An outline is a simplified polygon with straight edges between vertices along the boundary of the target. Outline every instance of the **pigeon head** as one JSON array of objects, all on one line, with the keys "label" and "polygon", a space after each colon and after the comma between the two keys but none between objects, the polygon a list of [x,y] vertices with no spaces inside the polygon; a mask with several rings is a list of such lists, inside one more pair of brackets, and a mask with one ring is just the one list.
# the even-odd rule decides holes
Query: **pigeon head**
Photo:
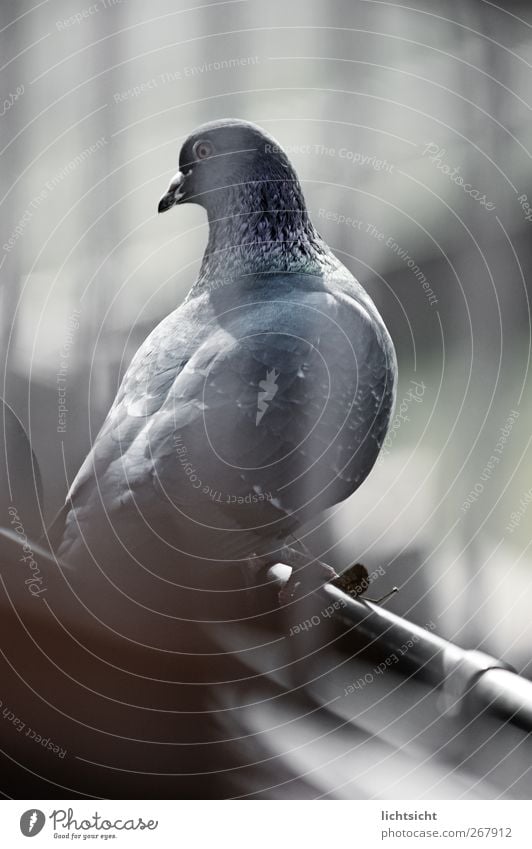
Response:
[{"label": "pigeon head", "polygon": [[270,266],[293,267],[294,254],[307,257],[321,242],[309,219],[301,187],[295,171],[282,147],[266,132],[253,123],[234,119],[227,119],[203,124],[186,139],[180,151],[179,169],[159,203],[158,212],[164,212],[176,205],[195,203],[205,208],[209,222],[209,236],[204,265],[210,263],[211,269],[216,255],[218,264],[225,260],[226,266],[236,262],[236,255],[241,266],[257,268],[261,266],[260,257],[267,254]]},{"label": "pigeon head", "polygon": [[181,148],[179,159],[179,169],[160,201],[158,211],[163,213],[177,204],[192,202],[203,206],[208,213],[215,214],[228,209],[236,195],[248,211],[267,210],[276,203],[290,200],[296,209],[304,209],[305,205],[297,176],[287,156],[280,146],[269,134],[253,123],[232,119],[226,119],[203,124],[188,137]]}]

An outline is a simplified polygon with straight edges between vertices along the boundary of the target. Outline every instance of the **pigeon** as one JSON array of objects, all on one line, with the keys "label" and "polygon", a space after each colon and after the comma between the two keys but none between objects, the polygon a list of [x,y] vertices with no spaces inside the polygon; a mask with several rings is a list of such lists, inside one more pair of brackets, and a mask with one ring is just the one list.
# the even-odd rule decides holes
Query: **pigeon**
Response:
[{"label": "pigeon", "polygon": [[396,355],[388,330],[368,294],[331,250],[312,224],[297,174],[280,144],[259,126],[243,120],[227,119],[202,124],[184,141],[179,156],[179,169],[158,205],[159,214],[192,202],[202,206],[208,217],[208,240],[198,276],[183,303],[160,322],[135,354],[92,449],[73,482],[63,508],[50,530],[50,539],[62,562],[97,564],[124,593],[168,609],[188,591],[259,587],[269,566],[282,561],[293,571],[278,595],[282,605],[311,592],[337,575],[330,565],[313,556],[300,538],[309,522],[356,491],[373,468],[386,435],[394,403],[397,370]]}]

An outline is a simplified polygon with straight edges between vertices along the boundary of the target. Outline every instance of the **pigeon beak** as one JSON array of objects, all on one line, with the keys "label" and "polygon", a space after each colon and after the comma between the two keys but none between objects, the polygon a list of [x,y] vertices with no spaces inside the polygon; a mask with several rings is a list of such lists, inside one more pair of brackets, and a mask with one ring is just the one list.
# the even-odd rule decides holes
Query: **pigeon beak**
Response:
[{"label": "pigeon beak", "polygon": [[158,206],[158,213],[166,212],[180,201],[184,197],[183,185],[185,178],[184,174],[182,172],[178,172],[172,179],[167,191],[160,200]]}]

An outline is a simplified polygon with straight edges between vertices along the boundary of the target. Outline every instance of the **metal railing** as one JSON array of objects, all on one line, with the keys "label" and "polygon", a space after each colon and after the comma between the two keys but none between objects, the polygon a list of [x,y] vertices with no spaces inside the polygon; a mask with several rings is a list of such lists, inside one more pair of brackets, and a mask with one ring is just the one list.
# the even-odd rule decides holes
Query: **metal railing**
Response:
[{"label": "metal railing", "polygon": [[[327,584],[316,591],[327,604],[334,604],[336,620],[353,628],[371,645],[377,646],[387,652],[394,653],[403,645],[408,645],[408,651],[401,655],[396,668],[409,672],[416,671],[433,685],[441,688],[445,698],[447,710],[451,715],[463,711],[478,713],[487,710],[527,731],[532,731],[532,682],[517,674],[510,665],[480,651],[464,649],[374,603],[350,596],[332,584]],[[279,564],[270,569],[270,577],[279,584],[288,577],[289,567]]]}]

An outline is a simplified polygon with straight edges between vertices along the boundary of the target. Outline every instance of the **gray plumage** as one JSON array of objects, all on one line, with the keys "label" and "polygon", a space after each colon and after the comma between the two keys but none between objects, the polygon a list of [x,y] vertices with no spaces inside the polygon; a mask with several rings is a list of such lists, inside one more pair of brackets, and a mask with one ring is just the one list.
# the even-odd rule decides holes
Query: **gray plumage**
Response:
[{"label": "gray plumage", "polygon": [[[93,559],[120,563],[126,556],[164,580],[188,583],[191,575],[213,575],[213,563],[232,562],[237,582],[250,580],[248,557],[256,555],[256,563],[279,559],[280,548],[308,520],[354,493],[373,467],[387,430],[394,397],[396,362],[392,341],[371,299],[320,237],[309,218],[298,179],[286,155],[269,135],[251,123],[228,120],[202,125],[182,146],[178,172],[158,208],[162,212],[177,204],[195,202],[207,209],[209,237],[200,273],[184,303],[161,322],[136,353],[91,452],[76,477],[52,533],[58,553],[66,562]],[[181,579],[179,569],[186,560],[189,577]]]}]

